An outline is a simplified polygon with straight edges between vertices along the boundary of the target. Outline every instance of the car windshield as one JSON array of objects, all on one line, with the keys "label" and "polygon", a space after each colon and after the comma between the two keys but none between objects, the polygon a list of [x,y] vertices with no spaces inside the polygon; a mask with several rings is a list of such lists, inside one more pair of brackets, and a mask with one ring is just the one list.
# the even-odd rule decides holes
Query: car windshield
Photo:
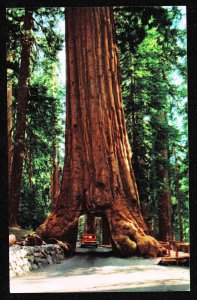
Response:
[{"label": "car windshield", "polygon": [[82,238],[90,238],[88,239],[94,238],[94,235],[82,235]]}]

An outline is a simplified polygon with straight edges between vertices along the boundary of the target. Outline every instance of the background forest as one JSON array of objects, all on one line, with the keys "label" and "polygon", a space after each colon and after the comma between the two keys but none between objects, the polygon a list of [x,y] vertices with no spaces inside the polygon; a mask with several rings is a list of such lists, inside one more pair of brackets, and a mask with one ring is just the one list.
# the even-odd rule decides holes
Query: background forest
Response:
[{"label": "background forest", "polygon": [[[164,205],[169,214],[169,224],[172,235],[175,240],[189,240],[189,216],[188,147],[187,112],[186,28],[183,24],[185,9],[181,7],[163,7],[114,7],[115,25],[122,77],[122,84],[123,102],[129,138],[132,150],[132,162],[138,186],[142,212],[151,232],[158,239],[160,235],[159,228],[162,222],[160,207]],[[17,222],[21,227],[35,230],[45,219],[59,193],[64,157],[65,105],[65,79],[62,73],[63,58],[62,53],[65,48],[65,37],[62,31],[65,15],[63,8],[40,8],[33,11],[32,46],[30,57],[30,73],[24,145],[24,162],[22,176],[21,196],[17,218]],[[25,9],[9,8],[7,12],[7,43],[8,105],[9,177],[11,172],[13,151],[16,141],[18,88],[19,84],[19,69],[24,31],[24,23]],[[79,236],[82,232],[84,227],[84,216],[79,221]],[[100,237],[101,231],[99,220],[96,221],[97,233]]]}]

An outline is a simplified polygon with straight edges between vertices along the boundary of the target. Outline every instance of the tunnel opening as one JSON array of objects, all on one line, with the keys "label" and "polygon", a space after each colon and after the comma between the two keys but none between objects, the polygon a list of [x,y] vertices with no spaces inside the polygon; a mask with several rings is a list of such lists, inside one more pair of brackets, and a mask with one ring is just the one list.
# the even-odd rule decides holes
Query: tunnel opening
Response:
[{"label": "tunnel opening", "polygon": [[106,219],[104,215],[100,213],[94,214],[85,212],[85,213],[81,215],[78,221],[77,245],[77,247],[80,247],[81,239],[83,234],[94,234],[96,237],[96,239],[98,247],[106,247],[111,248],[111,244],[109,231],[108,226]]}]

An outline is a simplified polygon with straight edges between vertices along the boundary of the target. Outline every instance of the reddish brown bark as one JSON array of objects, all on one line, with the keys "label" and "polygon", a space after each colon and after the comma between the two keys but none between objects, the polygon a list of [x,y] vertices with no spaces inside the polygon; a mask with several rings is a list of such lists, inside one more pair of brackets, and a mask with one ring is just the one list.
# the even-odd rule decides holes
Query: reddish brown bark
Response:
[{"label": "reddish brown bark", "polygon": [[53,170],[51,176],[51,189],[52,207],[52,211],[55,208],[58,197],[60,192],[59,177],[59,169],[58,164],[56,158],[56,140],[54,137],[53,146],[53,156],[52,160]]},{"label": "reddish brown bark", "polygon": [[166,149],[161,151],[163,161],[164,159],[162,168],[159,172],[162,179],[163,184],[163,188],[161,190],[158,195],[158,199],[159,225],[159,239],[162,241],[168,241],[172,239],[172,218],[171,213],[172,215],[171,198],[171,194],[169,186],[168,171],[167,164],[168,156],[168,152]]},{"label": "reddish brown bark", "polygon": [[[54,209],[60,192],[59,179],[59,170],[57,160],[56,158],[57,154],[56,134],[56,128],[57,124],[56,115],[54,111],[54,117],[53,115],[54,120],[53,125],[53,143],[52,145],[53,149],[53,153],[52,162],[53,168],[51,182],[51,188],[52,206],[52,210]],[[53,64],[52,69],[52,93],[53,99],[55,96],[55,91],[54,93],[55,83],[55,67]],[[54,108],[55,106],[55,100],[54,102]]]},{"label": "reddish brown bark", "polygon": [[17,109],[16,132],[14,142],[13,156],[12,167],[10,178],[9,199],[9,226],[17,226],[17,213],[19,205],[20,199],[20,195],[22,175],[23,162],[25,153],[25,142],[24,142],[26,123],[26,117],[28,97],[29,90],[28,87],[28,83],[30,75],[30,55],[32,43],[32,39],[30,31],[32,29],[33,25],[32,11],[27,8],[25,9],[24,28],[24,34],[22,39],[22,43],[21,62],[19,74],[19,83],[17,105]]},{"label": "reddish brown bark", "polygon": [[[10,179],[12,160],[12,82],[10,78],[10,76],[12,72],[12,70],[8,68],[7,71],[8,78],[7,85],[7,124],[8,142],[8,182],[10,186]],[[12,62],[12,57],[11,53],[8,53],[7,57],[7,61]]]},{"label": "reddish brown bark", "polygon": [[176,147],[174,147],[175,166],[175,183],[176,193],[178,205],[179,224],[179,233],[180,241],[183,241],[183,223],[182,206],[180,192],[179,174],[179,168],[178,164],[176,151]]},{"label": "reddish brown bark", "polygon": [[161,246],[156,240],[146,234],[147,228],[142,217],[140,210],[139,198],[134,174],[131,163],[131,152],[128,140],[122,103],[120,75],[118,53],[114,33],[112,8],[106,7],[82,8],[67,8],[66,28],[67,64],[66,145],[66,151],[60,195],[55,209],[37,231],[42,238],[47,240],[50,236],[71,243],[71,248],[75,248],[78,219],[83,212],[105,215],[107,222],[111,241],[114,252],[122,256],[137,254],[147,256],[155,256],[161,253]]},{"label": "reddish brown bark", "polygon": [[[158,209],[159,241],[168,241],[173,239],[172,216],[172,212],[171,193],[169,181],[169,166],[168,168],[169,160],[169,149],[168,151],[169,146],[168,135],[166,131],[163,125],[162,130],[158,127],[157,135],[155,139],[154,151],[155,153],[155,174],[159,182],[160,188],[157,193]],[[165,112],[159,112],[157,116],[158,122],[162,122],[162,124],[167,124],[167,116]]]}]

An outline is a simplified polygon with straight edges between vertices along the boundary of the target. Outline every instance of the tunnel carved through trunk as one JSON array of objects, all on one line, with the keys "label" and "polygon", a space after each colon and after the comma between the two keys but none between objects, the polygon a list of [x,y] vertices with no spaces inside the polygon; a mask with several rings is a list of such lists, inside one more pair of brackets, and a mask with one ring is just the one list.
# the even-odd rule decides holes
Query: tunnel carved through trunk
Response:
[{"label": "tunnel carved through trunk", "polygon": [[147,228],[140,211],[140,203],[134,174],[131,163],[131,151],[127,136],[125,120],[122,102],[120,69],[118,57],[118,52],[114,33],[113,12],[109,7],[82,7],[78,8],[67,8],[66,21],[67,81],[66,124],[66,149],[63,174],[60,193],[54,209],[37,231],[45,241],[50,237],[54,237],[63,241],[70,243],[70,247],[74,249],[76,245],[78,220],[83,213],[95,214],[102,213],[106,219],[113,251],[120,256],[130,256],[136,254],[144,256],[154,256],[161,255],[162,250],[160,245],[153,237],[149,236]]}]

